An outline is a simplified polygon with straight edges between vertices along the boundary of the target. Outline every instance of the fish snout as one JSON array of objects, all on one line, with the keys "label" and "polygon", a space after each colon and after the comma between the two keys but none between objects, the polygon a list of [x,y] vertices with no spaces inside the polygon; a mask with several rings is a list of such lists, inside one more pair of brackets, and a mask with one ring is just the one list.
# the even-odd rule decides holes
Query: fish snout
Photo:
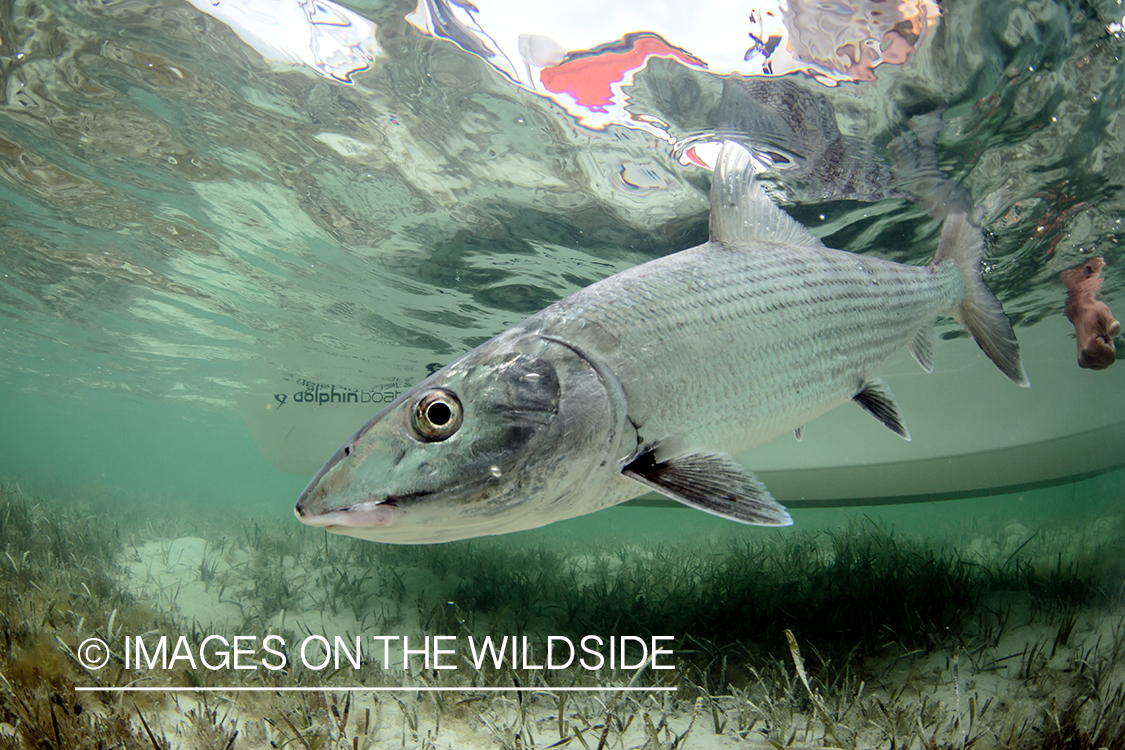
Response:
[{"label": "fish snout", "polygon": [[312,509],[312,505],[309,501],[309,491],[307,488],[299,498],[296,503],[294,508],[294,512],[297,518],[306,523],[310,523],[312,518],[319,514]]},{"label": "fish snout", "polygon": [[315,527],[324,527],[335,532],[342,528],[387,526],[401,517],[402,513],[396,498],[384,495],[369,495],[349,498],[340,492],[341,477],[330,471],[348,451],[346,445],[319,472],[300,495],[294,507],[295,516],[303,523]]},{"label": "fish snout", "polygon": [[327,491],[325,479],[327,465],[310,481],[297,500],[294,510],[296,516],[304,522],[308,523],[310,519],[325,512]]},{"label": "fish snout", "polygon": [[351,453],[351,445],[354,441],[354,436],[332,456],[310,481],[297,500],[294,510],[296,517],[306,523],[314,523],[310,520],[331,510],[327,500],[332,484],[339,479],[333,476],[333,471],[341,461]]},{"label": "fish snout", "polygon": [[295,516],[304,524],[316,527],[325,527],[332,531],[337,531],[336,527],[350,528],[386,526],[401,518],[402,512],[393,498],[372,498],[345,505],[332,506],[328,498],[329,492],[324,482],[313,481],[299,497],[294,509]]}]

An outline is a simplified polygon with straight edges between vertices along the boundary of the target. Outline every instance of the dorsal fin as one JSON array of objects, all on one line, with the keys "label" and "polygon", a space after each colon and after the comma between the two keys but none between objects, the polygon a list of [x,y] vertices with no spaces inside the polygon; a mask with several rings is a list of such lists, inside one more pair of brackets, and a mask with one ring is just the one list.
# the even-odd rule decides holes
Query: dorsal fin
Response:
[{"label": "dorsal fin", "polygon": [[733,243],[749,241],[762,241],[794,246],[823,247],[823,243],[813,234],[773,203],[758,180],[754,176],[751,153],[744,147],[733,141],[724,141],[714,171],[711,193],[710,237],[712,241]]}]

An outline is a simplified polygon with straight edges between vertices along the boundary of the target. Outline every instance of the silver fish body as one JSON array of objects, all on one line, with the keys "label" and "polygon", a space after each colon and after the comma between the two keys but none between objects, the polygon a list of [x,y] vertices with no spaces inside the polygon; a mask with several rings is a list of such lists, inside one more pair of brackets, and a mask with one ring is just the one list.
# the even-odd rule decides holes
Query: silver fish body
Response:
[{"label": "silver fish body", "polygon": [[1010,324],[979,277],[981,234],[960,215],[948,218],[934,264],[917,268],[828,248],[770,202],[759,184],[749,179],[750,155],[737,144],[726,143],[712,189],[712,241],[616,274],[553,304],[424,380],[366,424],[323,467],[299,499],[296,510],[301,521],[340,533],[394,543],[436,542],[527,529],[608,507],[653,489],[694,507],[747,523],[782,525],[792,521],[751,472],[729,458],[793,430],[852,399],[905,438],[910,439],[888,388],[874,375],[887,359],[907,345],[923,367],[931,367],[929,336],[934,318],[944,310],[957,316],[1009,378],[1027,384]]},{"label": "silver fish body", "polygon": [[672,440],[684,448],[702,447],[740,454],[794,430],[852,398],[888,358],[918,337],[942,311],[951,307],[965,294],[958,267],[951,260],[936,267],[913,267],[820,247],[790,247],[756,241],[728,245],[712,242],[623,272],[558,302],[522,324],[526,335],[550,336],[567,342],[615,375],[625,396],[640,444]]}]

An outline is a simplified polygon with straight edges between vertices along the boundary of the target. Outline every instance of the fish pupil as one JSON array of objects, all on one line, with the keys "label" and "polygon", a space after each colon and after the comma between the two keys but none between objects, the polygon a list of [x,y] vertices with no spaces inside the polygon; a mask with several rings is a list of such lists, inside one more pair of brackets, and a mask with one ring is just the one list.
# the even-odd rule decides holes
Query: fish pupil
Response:
[{"label": "fish pupil", "polygon": [[443,426],[449,423],[452,418],[452,411],[448,404],[438,401],[429,406],[426,411],[426,416],[430,423],[436,426]]}]

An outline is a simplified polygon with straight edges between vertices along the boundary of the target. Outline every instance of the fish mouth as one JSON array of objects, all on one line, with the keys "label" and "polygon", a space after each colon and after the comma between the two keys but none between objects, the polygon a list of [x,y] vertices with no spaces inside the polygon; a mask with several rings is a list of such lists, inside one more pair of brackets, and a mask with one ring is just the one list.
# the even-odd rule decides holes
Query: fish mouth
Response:
[{"label": "fish mouth", "polygon": [[[337,507],[326,507],[325,502],[329,493],[320,484],[318,475],[303,492],[294,507],[294,515],[302,524],[326,529],[330,532],[355,536],[357,531],[395,527],[396,530],[426,522],[421,519],[429,517],[424,507],[437,499],[455,500],[470,494],[479,488],[480,483],[469,482],[454,487],[437,490],[417,490],[389,494],[374,493],[365,500]],[[485,485],[495,481],[491,476]]]},{"label": "fish mouth", "polygon": [[304,496],[299,500],[294,509],[295,516],[303,523],[311,526],[328,528],[331,532],[333,527],[356,528],[368,528],[392,525],[401,519],[405,514],[404,506],[435,494],[430,492],[420,491],[387,496],[383,498],[364,501],[347,506],[321,512],[310,511],[303,502]]},{"label": "fish mouth", "polygon": [[307,511],[299,502],[294,509],[295,516],[304,524],[316,527],[324,527],[331,531],[334,527],[353,528],[364,528],[390,526],[402,517],[403,511],[397,504],[398,498],[387,498],[375,501],[367,501],[321,513]]}]

